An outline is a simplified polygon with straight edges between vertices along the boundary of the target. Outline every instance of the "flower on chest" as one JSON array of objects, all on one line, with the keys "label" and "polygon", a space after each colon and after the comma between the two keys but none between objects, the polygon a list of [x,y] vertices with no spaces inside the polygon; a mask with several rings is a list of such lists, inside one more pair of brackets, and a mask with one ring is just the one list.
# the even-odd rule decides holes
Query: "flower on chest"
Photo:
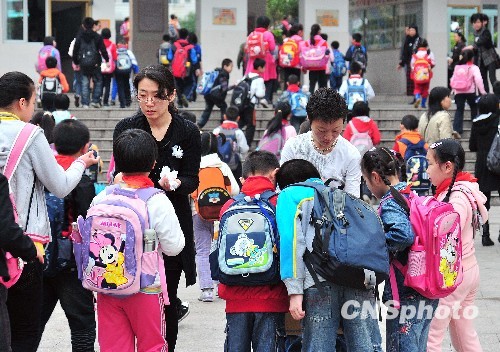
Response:
[{"label": "flower on chest", "polygon": [[172,147],[172,156],[173,156],[179,159],[183,157],[183,149],[178,145],[176,145]]}]

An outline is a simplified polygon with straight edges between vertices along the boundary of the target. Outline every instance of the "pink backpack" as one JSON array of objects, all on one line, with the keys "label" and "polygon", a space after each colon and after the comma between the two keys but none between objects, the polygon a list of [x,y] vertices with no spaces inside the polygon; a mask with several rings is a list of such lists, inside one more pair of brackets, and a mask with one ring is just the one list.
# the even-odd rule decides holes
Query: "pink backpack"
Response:
[{"label": "pink backpack", "polygon": [[[12,148],[8,156],[3,172],[9,183],[18,166],[22,156],[27,148],[28,142],[32,137],[36,130],[36,126],[31,124],[27,123],[17,135]],[[0,276],[0,283],[9,288],[15,284],[19,279],[22,273],[24,263],[22,259],[13,257],[8,251],[5,256],[8,271],[10,278],[8,281],[4,281]],[[18,214],[14,197],[12,191],[9,186],[9,195],[13,208],[15,221],[18,222]],[[30,204],[29,208],[31,208],[31,200]],[[29,218],[26,224],[27,225]]]},{"label": "pink backpack", "polygon": [[39,73],[42,71],[47,69],[46,62],[45,62],[47,58],[51,56],[55,57],[55,52],[53,47],[45,47],[40,50],[40,51],[38,55],[37,68],[37,72]]},{"label": "pink backpack", "polygon": [[373,147],[373,142],[369,134],[369,130],[368,130],[364,132],[360,132],[356,129],[354,124],[352,120],[348,122],[351,128],[352,132],[352,136],[350,140],[350,143],[356,147],[360,153],[361,157],[362,156],[369,150]]},{"label": "pink backpack", "polygon": [[300,63],[303,68],[308,70],[311,69],[326,69],[329,59],[329,55],[326,55],[327,48],[328,47],[324,46],[325,41],[323,40],[316,45],[311,45],[309,41],[306,41],[304,46],[302,48],[300,58]]},{"label": "pink backpack", "polygon": [[470,90],[474,81],[470,71],[471,65],[456,65],[452,76],[450,80],[450,87],[458,92]]},{"label": "pink backpack", "polygon": [[164,297],[167,297],[166,283],[162,255],[159,250],[159,245],[154,230],[150,229],[146,202],[153,196],[163,191],[153,188],[138,189],[134,191],[123,189],[118,185],[106,187],[106,197],[99,203],[93,206],[88,210],[86,219],[80,216],[78,220],[79,233],[73,234],[75,260],[77,264],[79,278],[86,289],[100,293],[121,296],[135,294],[156,282],[159,277]]},{"label": "pink backpack", "polygon": [[[399,303],[399,295],[396,282],[394,267],[401,271],[405,277],[404,285],[413,289],[425,297],[432,299],[442,298],[448,296],[459,286],[463,279],[462,258],[462,243],[460,223],[460,215],[456,212],[451,204],[439,201],[432,196],[419,196],[412,192],[407,199],[400,195],[393,199],[407,211],[409,207],[409,216],[415,236],[413,244],[410,248],[406,267],[396,260],[392,260],[390,268],[390,280],[394,301]],[[402,205],[402,198],[407,203]]]},{"label": "pink backpack", "polygon": [[270,135],[266,134],[263,137],[259,142],[258,146],[256,150],[262,150],[270,152],[274,154],[279,158],[282,150],[285,143],[285,126],[283,126],[280,131],[274,133]]},{"label": "pink backpack", "polygon": [[265,58],[266,54],[269,50],[268,45],[269,45],[267,41],[265,41],[264,34],[263,32],[253,31],[247,38],[246,47],[246,51],[250,58]]}]

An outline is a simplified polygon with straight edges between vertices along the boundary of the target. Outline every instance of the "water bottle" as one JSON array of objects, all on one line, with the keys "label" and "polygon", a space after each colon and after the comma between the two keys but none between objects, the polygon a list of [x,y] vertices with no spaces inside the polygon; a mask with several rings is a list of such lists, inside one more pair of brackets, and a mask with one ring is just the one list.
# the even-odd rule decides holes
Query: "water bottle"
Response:
[{"label": "water bottle", "polygon": [[219,235],[219,229],[220,221],[214,221],[214,229],[213,240],[217,240]]},{"label": "water bottle", "polygon": [[155,250],[156,238],[156,231],[153,229],[146,229],[144,233],[144,252],[151,252]]}]

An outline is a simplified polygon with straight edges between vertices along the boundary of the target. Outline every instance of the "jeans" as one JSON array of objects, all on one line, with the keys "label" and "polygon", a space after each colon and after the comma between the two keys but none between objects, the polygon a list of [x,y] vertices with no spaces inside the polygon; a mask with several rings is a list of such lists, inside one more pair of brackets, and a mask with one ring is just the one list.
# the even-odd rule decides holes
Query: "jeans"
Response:
[{"label": "jeans", "polygon": [[277,351],[278,348],[283,349],[284,337],[284,313],[275,313],[268,312],[264,313],[226,313],[227,324],[226,325],[226,338],[224,351],[229,352],[266,352]]},{"label": "jeans", "polygon": [[483,80],[485,90],[488,94],[490,92],[487,75],[488,76],[489,74],[491,84],[493,85],[496,81],[496,66],[494,62],[487,66],[481,65],[479,66],[481,75]]},{"label": "jeans", "polygon": [[102,74],[99,68],[94,69],[93,73],[89,75],[82,73],[82,105],[89,105],[90,101],[90,80],[92,79],[94,85],[92,95],[92,103],[100,103],[102,92],[102,87],[103,81]]},{"label": "jeans", "polygon": [[111,83],[111,79],[112,81],[113,74],[103,74],[103,104],[107,105],[109,102]]},{"label": "jeans", "polygon": [[184,78],[181,78],[175,77],[175,84],[178,98],[180,99],[183,94],[186,98],[188,96],[191,90],[193,84],[192,79],[190,75],[188,75]]},{"label": "jeans", "polygon": [[275,85],[277,81],[277,79],[271,79],[269,80],[264,82],[265,84],[265,97],[264,97],[270,105],[272,103],[274,90],[275,89]]},{"label": "jeans", "polygon": [[331,74],[329,79],[330,81],[330,87],[333,89],[338,91],[341,86],[343,81],[343,77],[334,77],[333,74]]},{"label": "jeans", "polygon": [[290,123],[295,129],[298,135],[299,132],[300,126],[305,120],[306,120],[307,116],[295,116],[293,114],[290,120]]},{"label": "jeans", "polygon": [[43,287],[42,272],[42,264],[37,261],[33,261],[25,265],[21,276],[18,282],[8,290],[7,306],[9,313],[11,332],[11,344],[13,352],[36,352],[37,348],[40,331],[40,325],[42,305],[42,291]]},{"label": "jeans", "polygon": [[[431,322],[439,301],[438,299],[429,299],[417,294],[400,300],[401,308],[400,313],[394,315],[393,319],[386,318],[386,352],[426,352],[428,336]],[[406,318],[414,307],[416,313],[415,317]]]},{"label": "jeans", "polygon": [[73,90],[76,96],[81,96],[82,92],[82,76],[81,71],[77,70],[79,71],[74,71],[74,77],[73,86]]},{"label": "jeans", "polygon": [[195,259],[200,289],[213,289],[213,282],[211,276],[209,257],[214,224],[212,221],[207,221],[203,219],[196,213],[193,217],[193,221],[194,239],[196,252]]},{"label": "jeans", "polygon": [[309,71],[309,91],[312,95],[313,94],[315,90],[316,83],[318,84],[318,88],[322,88],[327,87],[327,84],[328,80],[324,70],[315,70],[313,71]]},{"label": "jeans", "polygon": [[197,94],[196,91],[197,86],[198,82],[198,78],[195,73],[194,71],[193,71],[190,78],[191,78],[191,82],[190,89],[186,97],[189,101],[196,101]]},{"label": "jeans", "polygon": [[67,318],[71,333],[72,352],[93,352],[96,335],[96,322],[94,308],[94,299],[91,291],[84,289],[76,271],[66,271],[58,273],[55,277],[48,278],[44,276],[43,285],[43,301],[41,321],[40,338],[41,339],[45,326],[49,320],[58,301],[64,311]]},{"label": "jeans", "polygon": [[250,107],[245,108],[241,114],[240,119],[238,122],[238,127],[241,129],[246,126],[245,132],[245,136],[247,143],[250,148],[253,141],[256,128],[256,116],[255,109],[252,103]]},{"label": "jeans", "polygon": [[11,342],[10,323],[9,316],[6,304],[7,298],[7,288],[2,284],[0,284],[0,351],[4,351],[9,352],[11,351]]},{"label": "jeans", "polygon": [[118,96],[121,108],[124,108],[131,105],[131,101],[130,82],[129,84],[130,77],[130,73],[122,74],[124,73],[119,73],[115,74],[115,79],[117,83],[118,92]]},{"label": "jeans", "polygon": [[316,287],[310,287],[304,291],[304,302],[305,316],[303,320],[303,345],[302,352],[331,351],[336,344],[337,332],[342,315],[345,340],[350,352],[382,351],[380,332],[378,326],[374,292],[370,290],[361,290],[340,286],[333,284],[324,285],[325,292],[324,296]]},{"label": "jeans", "polygon": [[477,115],[477,109],[476,96],[473,92],[468,94],[455,94],[455,102],[457,107],[453,122],[453,130],[461,134],[463,133],[463,118],[466,100],[471,110],[471,119],[474,119]]},{"label": "jeans", "polygon": [[223,121],[224,115],[227,108],[227,104],[224,100],[217,102],[213,101],[210,97],[205,96],[205,108],[200,117],[197,123],[197,124],[200,129],[205,126],[205,125],[208,121],[213,109],[214,105],[215,105],[220,108],[221,116],[221,122]]}]

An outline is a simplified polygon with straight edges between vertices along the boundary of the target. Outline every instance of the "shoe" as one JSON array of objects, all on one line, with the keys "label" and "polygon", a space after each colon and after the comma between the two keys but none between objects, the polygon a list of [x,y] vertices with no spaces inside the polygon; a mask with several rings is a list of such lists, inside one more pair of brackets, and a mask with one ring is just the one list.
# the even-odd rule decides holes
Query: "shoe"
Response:
[{"label": "shoe", "polygon": [[482,245],[485,246],[493,246],[494,244],[490,237],[489,226],[489,222],[484,222],[482,230],[483,230],[482,239]]},{"label": "shoe", "polygon": [[455,139],[460,140],[461,138],[460,132],[459,134],[457,131],[453,131],[452,133],[452,137]]},{"label": "shoe", "polygon": [[412,105],[415,104],[415,98],[409,103],[408,104],[408,105]]},{"label": "shoe", "polygon": [[101,108],[101,104],[99,103],[94,103],[94,102],[90,104],[92,107],[97,108]]},{"label": "shoe", "polygon": [[189,309],[189,302],[182,302],[182,303],[178,305],[177,310],[178,318],[178,322],[180,322],[188,316],[190,312]]},{"label": "shoe", "polygon": [[87,109],[89,109],[89,105],[82,105],[82,108]]},{"label": "shoe", "polygon": [[267,100],[264,98],[265,99],[261,99],[259,103],[260,103],[260,106],[261,104],[263,108],[268,108],[269,104]]},{"label": "shoe", "polygon": [[101,106],[105,107],[109,107],[109,104],[107,103],[103,103],[103,105]]},{"label": "shoe", "polygon": [[200,296],[198,298],[199,301],[206,302],[212,302],[214,301],[213,294],[213,289],[203,289],[201,292]]},{"label": "shoe", "polygon": [[[498,241],[500,244],[500,229],[499,231]],[[218,293],[217,294],[218,296]]]},{"label": "shoe", "polygon": [[111,102],[110,100],[110,105],[112,106],[116,105],[116,103],[113,99]]},{"label": "shoe", "polygon": [[418,108],[421,102],[421,98],[417,98],[419,99],[416,99],[413,105],[414,105],[414,108]]},{"label": "shoe", "polygon": [[189,107],[189,104],[185,95],[183,95],[180,97],[180,101],[181,105],[182,105],[186,108]]},{"label": "shoe", "polygon": [[77,106],[77,109],[80,105],[80,96],[76,95],[74,97],[74,104],[76,108]]}]

